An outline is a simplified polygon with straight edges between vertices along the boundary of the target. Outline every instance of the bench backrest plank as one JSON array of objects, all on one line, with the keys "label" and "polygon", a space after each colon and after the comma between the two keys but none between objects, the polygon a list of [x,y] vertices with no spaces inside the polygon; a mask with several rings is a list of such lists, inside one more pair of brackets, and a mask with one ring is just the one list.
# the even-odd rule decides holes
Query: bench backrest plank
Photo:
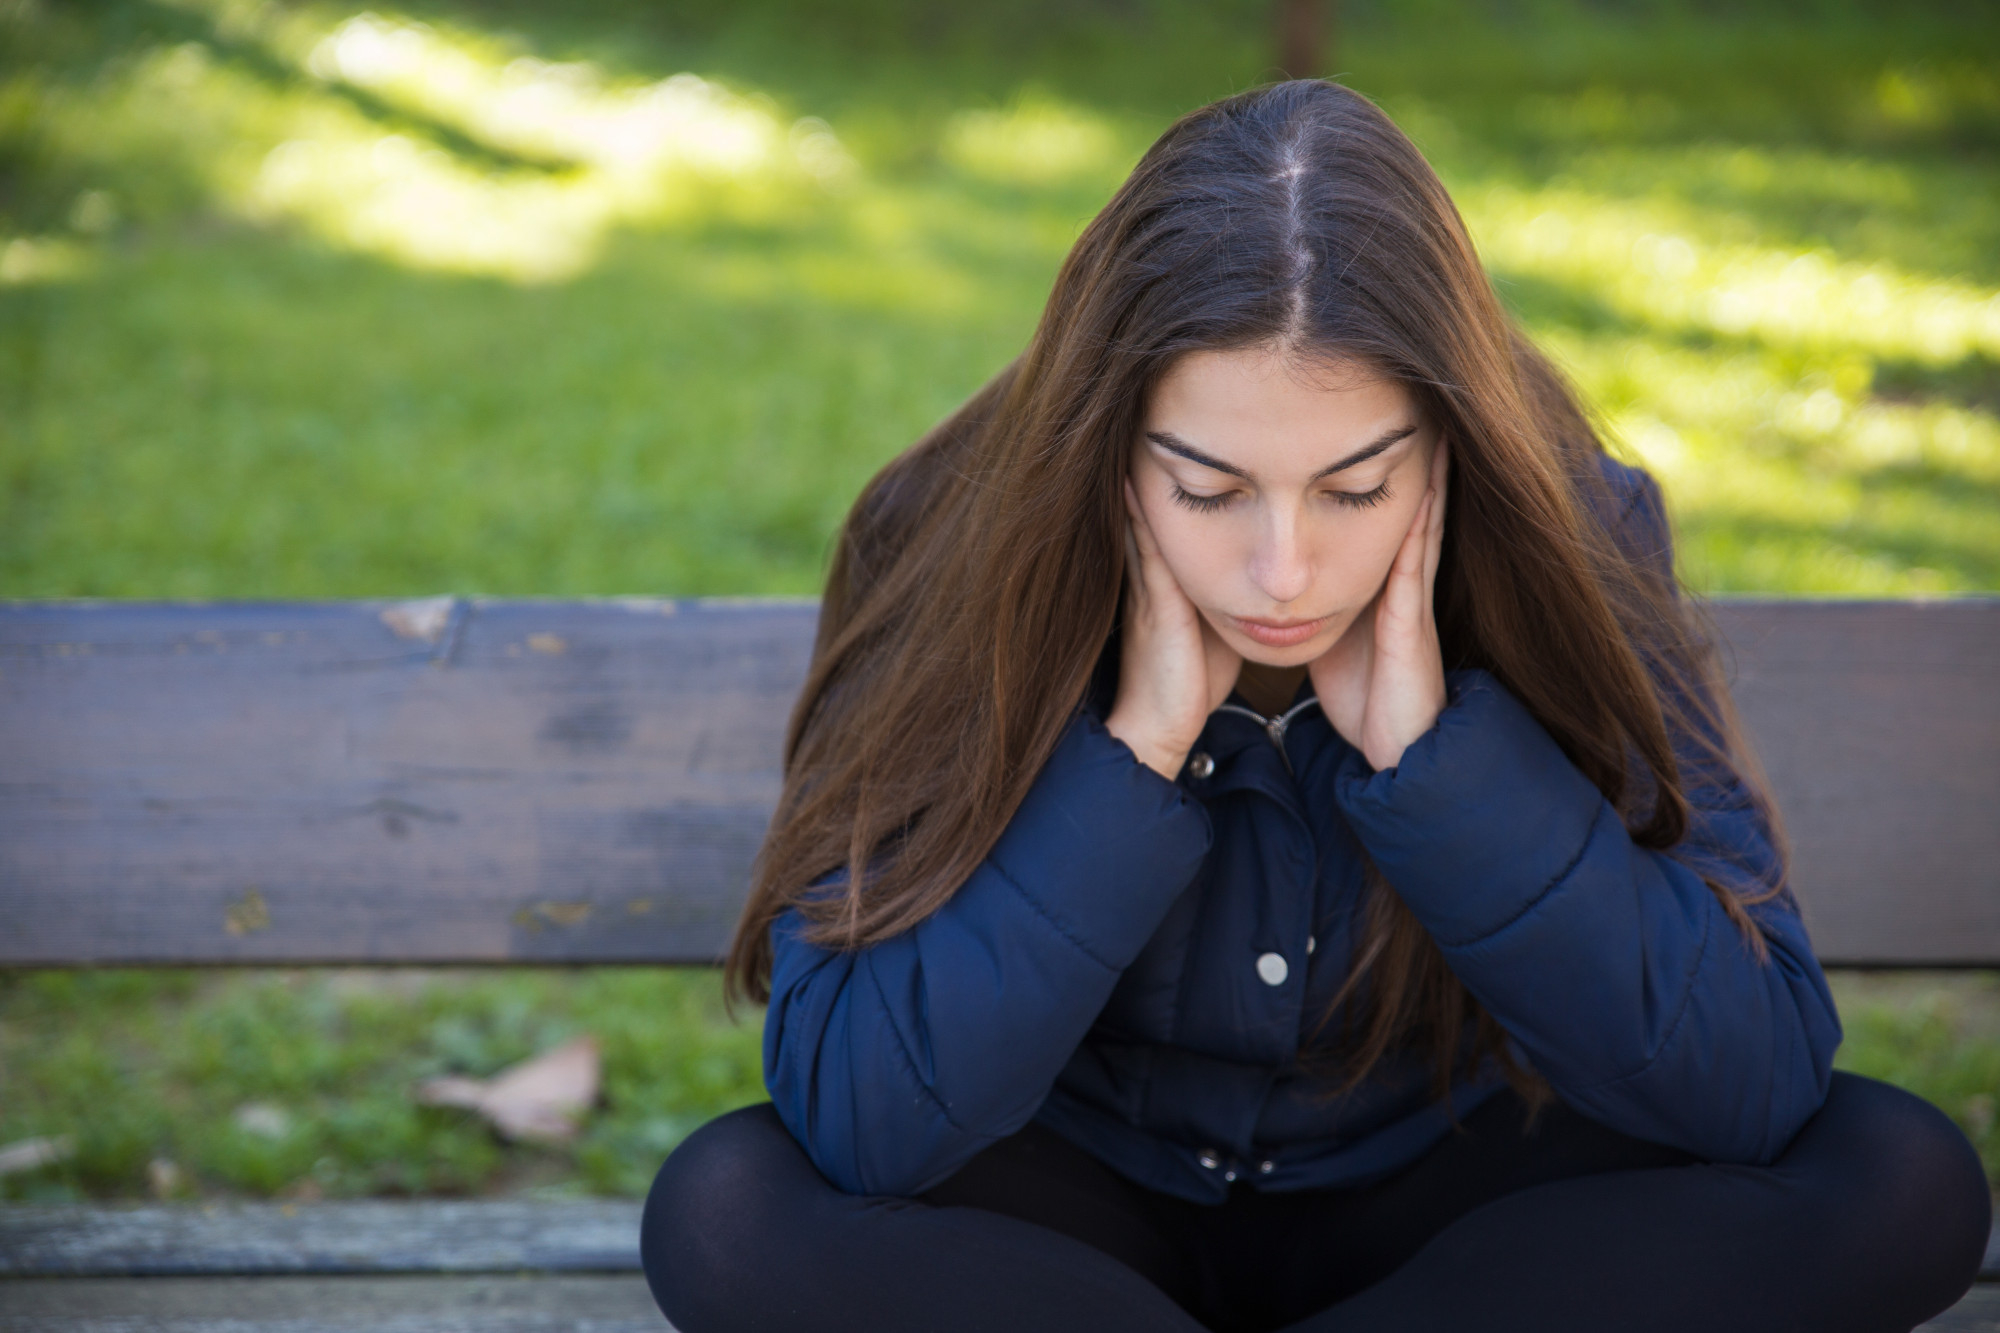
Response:
[{"label": "bench backrest plank", "polygon": [[459,602],[444,615],[382,604],[14,607],[0,612],[0,958],[14,962],[267,962],[581,960],[711,961],[726,936],[778,788],[783,724],[810,655],[813,604]]},{"label": "bench backrest plank", "polygon": [[[777,789],[783,725],[808,660],[816,608],[807,601],[439,601],[413,604],[22,604],[0,607],[0,963],[712,961],[726,938]],[[1738,702],[1764,757],[1797,846],[1796,877],[1821,956],[1834,963],[2000,964],[2000,599],[1931,603],[1721,602],[1715,614],[1732,648]]]},{"label": "bench backrest plank", "polygon": [[1793,874],[1817,951],[1828,963],[2000,966],[2000,598],[1915,602],[1719,602],[1714,616],[1730,647],[1732,693],[1775,792],[1793,847]]}]

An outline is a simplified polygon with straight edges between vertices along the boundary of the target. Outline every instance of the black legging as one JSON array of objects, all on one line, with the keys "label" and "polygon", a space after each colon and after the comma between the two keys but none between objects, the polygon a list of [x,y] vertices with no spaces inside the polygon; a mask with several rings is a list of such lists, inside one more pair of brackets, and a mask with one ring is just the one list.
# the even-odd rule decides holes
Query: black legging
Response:
[{"label": "black legging", "polygon": [[1051,1132],[1035,1126],[990,1147],[921,1199],[845,1195],[824,1181],[767,1104],[722,1116],[687,1139],[662,1168],[646,1206],[641,1247],[651,1291],[680,1333],[915,1333],[1170,1331],[1341,1333],[1464,1330],[1903,1333],[1954,1303],[1974,1280],[1988,1234],[1990,1202],[1981,1165],[1963,1134],[1930,1104],[1883,1083],[1836,1073],[1827,1103],[1770,1167],[1716,1165],[1614,1132],[1558,1104],[1530,1123],[1511,1093],[1492,1098],[1423,1159],[1386,1181],[1355,1189],[1263,1195],[1240,1184],[1223,1205],[1197,1205],[1132,1184]]}]

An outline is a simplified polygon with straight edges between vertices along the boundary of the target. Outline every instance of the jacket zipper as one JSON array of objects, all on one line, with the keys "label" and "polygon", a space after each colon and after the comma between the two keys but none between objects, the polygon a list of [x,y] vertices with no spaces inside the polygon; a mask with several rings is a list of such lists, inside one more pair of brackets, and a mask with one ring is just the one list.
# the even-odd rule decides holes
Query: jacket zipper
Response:
[{"label": "jacket zipper", "polygon": [[1252,718],[1263,728],[1267,737],[1278,752],[1288,774],[1294,776],[1293,767],[1283,743],[1287,731],[1292,722],[1309,708],[1318,706],[1319,702],[1316,697],[1309,697],[1278,716],[1267,716],[1247,707],[1224,702],[1215,711],[1229,711]]}]

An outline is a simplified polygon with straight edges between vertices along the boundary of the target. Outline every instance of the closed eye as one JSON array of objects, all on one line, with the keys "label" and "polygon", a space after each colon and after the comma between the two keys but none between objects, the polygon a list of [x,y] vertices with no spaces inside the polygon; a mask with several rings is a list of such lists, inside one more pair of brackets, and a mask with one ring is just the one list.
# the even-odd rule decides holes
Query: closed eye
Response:
[{"label": "closed eye", "polygon": [[[1177,503],[1196,512],[1213,512],[1227,507],[1235,498],[1236,492],[1226,492],[1216,495],[1201,495],[1190,492],[1175,483],[1172,490],[1172,499]],[[1378,505],[1389,499],[1389,486],[1386,480],[1370,491],[1357,493],[1334,490],[1327,492],[1337,503],[1349,508],[1364,509]]]},{"label": "closed eye", "polygon": [[1200,495],[1192,493],[1175,484],[1172,490],[1172,498],[1175,502],[1198,512],[1212,512],[1226,507],[1235,496],[1235,492],[1226,492],[1216,495]]},{"label": "closed eye", "polygon": [[1363,509],[1379,505],[1389,497],[1389,487],[1386,479],[1371,491],[1358,493],[1339,491],[1328,492],[1338,503],[1348,507]]}]

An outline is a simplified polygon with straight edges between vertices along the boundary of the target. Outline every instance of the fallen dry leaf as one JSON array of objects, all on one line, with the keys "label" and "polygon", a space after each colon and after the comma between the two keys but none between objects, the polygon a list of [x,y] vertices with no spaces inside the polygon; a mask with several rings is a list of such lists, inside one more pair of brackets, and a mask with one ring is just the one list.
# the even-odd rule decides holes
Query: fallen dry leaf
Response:
[{"label": "fallen dry leaf", "polygon": [[399,637],[435,643],[448,625],[456,600],[454,596],[446,595],[429,598],[410,600],[387,607],[380,612],[381,621]]},{"label": "fallen dry leaf", "polygon": [[291,1117],[283,1108],[266,1102],[251,1102],[238,1107],[232,1117],[235,1124],[244,1131],[270,1140],[281,1140],[289,1135],[291,1128]]},{"label": "fallen dry leaf", "polygon": [[75,1153],[75,1139],[70,1135],[36,1137],[18,1141],[0,1148],[0,1176],[32,1170],[68,1159]]},{"label": "fallen dry leaf", "polygon": [[180,1166],[170,1159],[156,1157],[148,1162],[147,1175],[150,1192],[155,1198],[168,1199],[180,1193],[186,1180]]},{"label": "fallen dry leaf", "polygon": [[574,1137],[583,1113],[597,1100],[602,1066],[596,1038],[584,1035],[509,1067],[487,1081],[453,1075],[426,1080],[416,1088],[416,1100],[425,1105],[459,1107],[476,1111],[507,1139],[561,1143]]}]

